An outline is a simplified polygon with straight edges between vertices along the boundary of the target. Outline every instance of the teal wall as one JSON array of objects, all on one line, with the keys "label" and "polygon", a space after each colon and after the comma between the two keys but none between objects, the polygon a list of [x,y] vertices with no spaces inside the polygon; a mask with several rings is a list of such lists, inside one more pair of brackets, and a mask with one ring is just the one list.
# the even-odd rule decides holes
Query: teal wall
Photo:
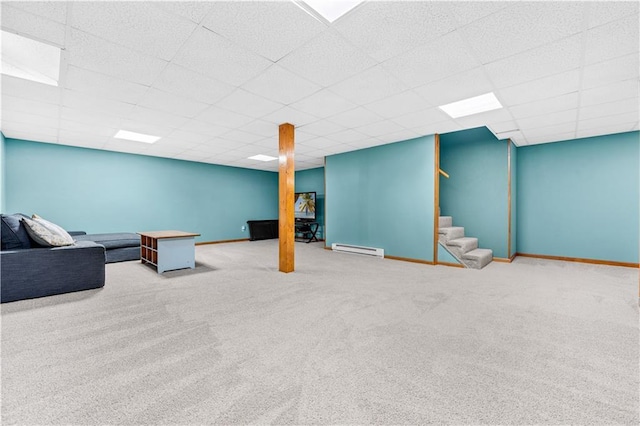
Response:
[{"label": "teal wall", "polygon": [[521,147],[518,154],[517,192],[518,198],[517,251],[521,253],[638,263],[639,209],[639,132],[632,132],[531,146]]},{"label": "teal wall", "polygon": [[433,135],[420,138],[326,157],[325,173],[326,185],[326,243],[329,247],[334,242],[383,248],[386,255],[429,261],[433,261],[434,195],[434,168],[435,140]]},{"label": "teal wall", "polygon": [[508,258],[508,140],[498,140],[486,127],[440,135],[440,168],[449,174],[450,178],[440,177],[440,207],[442,216],[453,216],[453,225],[465,227],[465,236],[479,238],[479,247],[492,249],[494,257]]},{"label": "teal wall", "polygon": [[0,131],[0,213],[5,211],[6,196],[5,183],[6,165],[5,156],[6,158],[5,149],[5,139],[4,134]]},{"label": "teal wall", "polygon": [[6,139],[6,211],[10,213],[19,212],[30,214],[36,213],[70,230],[83,230],[93,233],[125,231],[129,232],[174,229],[202,233],[196,241],[215,241],[248,238],[248,232],[240,230],[247,220],[271,219],[278,216],[278,177],[276,173],[215,165],[33,142]]},{"label": "teal wall", "polygon": [[461,263],[445,248],[439,242],[438,247],[438,261],[441,262],[453,263],[454,264],[461,265]]},{"label": "teal wall", "polygon": [[323,166],[318,168],[310,169],[295,172],[295,192],[316,192],[316,220],[319,225],[318,227],[317,238],[324,239],[325,217],[325,193],[324,170]]},{"label": "teal wall", "polygon": [[517,159],[518,149],[515,144],[511,143],[511,154],[510,158],[511,170],[511,243],[509,257],[511,257],[517,252],[517,200],[518,196],[517,189]]}]

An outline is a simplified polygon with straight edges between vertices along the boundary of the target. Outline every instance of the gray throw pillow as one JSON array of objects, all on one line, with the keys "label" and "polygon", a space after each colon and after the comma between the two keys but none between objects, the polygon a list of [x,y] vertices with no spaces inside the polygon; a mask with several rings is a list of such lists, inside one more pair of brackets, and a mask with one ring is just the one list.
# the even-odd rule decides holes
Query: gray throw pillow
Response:
[{"label": "gray throw pillow", "polygon": [[30,237],[37,243],[43,246],[55,247],[73,245],[75,240],[65,231],[61,233],[57,232],[46,227],[42,224],[41,220],[36,221],[27,218],[23,218],[22,221]]}]

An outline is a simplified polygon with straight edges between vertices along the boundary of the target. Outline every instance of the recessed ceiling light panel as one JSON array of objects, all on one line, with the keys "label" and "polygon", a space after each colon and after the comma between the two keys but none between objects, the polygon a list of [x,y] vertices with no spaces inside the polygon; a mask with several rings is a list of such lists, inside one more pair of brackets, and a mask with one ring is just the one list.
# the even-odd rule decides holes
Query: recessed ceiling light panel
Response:
[{"label": "recessed ceiling light panel", "polygon": [[501,108],[503,108],[493,92],[490,92],[485,94],[455,102],[440,106],[438,107],[453,118],[458,118]]},{"label": "recessed ceiling light panel", "polygon": [[50,85],[54,86],[58,86],[60,72],[61,52],[61,48],[50,45],[5,31],[1,31],[1,49],[2,53],[1,66],[1,73],[7,75]]},{"label": "recessed ceiling light panel", "polygon": [[160,137],[144,134],[129,131],[125,130],[119,130],[114,137],[114,138],[146,143],[154,143],[160,139]]},{"label": "recessed ceiling light panel", "polygon": [[262,161],[266,162],[270,161],[277,160],[277,158],[271,156],[259,154],[260,155],[256,155],[249,157],[248,158],[248,159]]},{"label": "recessed ceiling light panel", "polygon": [[362,0],[294,0],[294,3],[313,16],[317,19],[327,21],[328,23],[332,23],[363,2]]}]

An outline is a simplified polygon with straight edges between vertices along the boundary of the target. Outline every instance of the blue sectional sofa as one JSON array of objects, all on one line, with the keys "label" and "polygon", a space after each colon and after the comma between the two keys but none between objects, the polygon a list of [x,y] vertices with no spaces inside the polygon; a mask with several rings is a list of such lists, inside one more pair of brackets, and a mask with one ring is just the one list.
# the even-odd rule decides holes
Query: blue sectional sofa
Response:
[{"label": "blue sectional sofa", "polygon": [[71,232],[75,241],[73,245],[61,247],[43,247],[34,242],[29,236],[21,220],[27,216],[19,213],[10,215],[1,215],[0,278],[0,303],[99,288],[105,285],[105,263],[140,259],[140,235],[129,233],[97,234],[88,235],[84,232]]}]

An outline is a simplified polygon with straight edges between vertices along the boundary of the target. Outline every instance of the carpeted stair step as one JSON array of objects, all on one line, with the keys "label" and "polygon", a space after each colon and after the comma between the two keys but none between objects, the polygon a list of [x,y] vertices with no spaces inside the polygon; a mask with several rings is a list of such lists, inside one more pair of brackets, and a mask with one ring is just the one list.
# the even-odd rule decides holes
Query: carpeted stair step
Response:
[{"label": "carpeted stair step", "polygon": [[439,228],[439,238],[442,242],[447,243],[452,240],[464,237],[464,227],[455,227],[443,227]]},{"label": "carpeted stair step", "polygon": [[446,244],[448,246],[456,249],[459,256],[466,253],[478,248],[478,239],[474,237],[464,237],[448,241]]},{"label": "carpeted stair step", "polygon": [[443,228],[446,227],[452,227],[453,225],[452,217],[450,216],[440,216],[439,219],[439,227]]},{"label": "carpeted stair step", "polygon": [[474,249],[462,255],[462,259],[467,266],[471,268],[477,269],[481,269],[485,266],[492,261],[493,256],[492,254],[492,250],[488,249]]}]

